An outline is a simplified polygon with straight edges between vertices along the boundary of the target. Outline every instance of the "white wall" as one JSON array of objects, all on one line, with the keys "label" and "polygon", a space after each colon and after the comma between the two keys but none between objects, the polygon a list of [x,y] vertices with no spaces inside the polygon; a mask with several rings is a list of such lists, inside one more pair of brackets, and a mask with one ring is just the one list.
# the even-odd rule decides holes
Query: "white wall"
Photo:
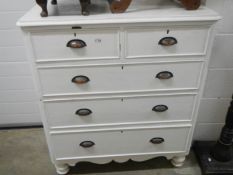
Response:
[{"label": "white wall", "polygon": [[[29,0],[11,1],[1,0],[0,13],[0,83],[0,125],[24,125],[40,123],[39,111],[32,80],[30,67],[26,57],[21,34],[19,30],[15,25],[17,19],[33,6],[35,0]],[[225,117],[226,112],[229,105],[230,98],[233,91],[233,20],[233,0],[207,0],[207,5],[212,8],[218,11],[224,18],[218,25],[218,33],[216,37],[207,80],[207,84],[205,89],[204,96],[202,100],[195,135],[195,139],[213,139],[217,138]]]},{"label": "white wall", "polygon": [[29,64],[26,55],[22,37],[20,30],[15,26],[16,21],[29,9],[33,6],[34,2],[33,0],[27,0],[13,1],[1,0],[0,13],[0,83],[0,126],[5,125],[11,125],[18,124],[23,125],[40,123],[41,119],[40,121],[38,106],[35,94],[34,86],[32,80],[31,72]]},{"label": "white wall", "polygon": [[229,107],[230,99],[233,93],[233,12],[233,0],[207,0],[206,5],[211,8],[217,11],[222,15],[223,19],[218,23],[217,28],[218,33],[215,38],[213,51],[212,52],[207,80],[205,89],[199,113],[197,126],[195,132],[195,139],[205,139],[209,140],[218,138],[221,128],[223,125],[228,107]]}]

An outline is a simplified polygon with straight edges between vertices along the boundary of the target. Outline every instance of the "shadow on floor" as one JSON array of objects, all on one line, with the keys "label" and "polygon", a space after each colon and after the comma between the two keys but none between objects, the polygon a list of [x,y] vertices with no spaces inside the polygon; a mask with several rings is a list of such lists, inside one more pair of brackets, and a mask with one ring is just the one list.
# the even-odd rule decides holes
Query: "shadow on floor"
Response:
[{"label": "shadow on floor", "polygon": [[72,167],[69,173],[72,174],[74,173],[79,174],[101,173],[112,172],[132,171],[143,170],[161,169],[170,168],[174,168],[168,161],[167,159],[163,157],[158,157],[160,158],[155,158],[147,161],[141,162],[137,162],[130,160],[124,163],[117,163],[113,161],[110,163],[101,165],[99,164],[95,164],[87,162],[81,162],[75,165],[77,166],[73,167]]}]

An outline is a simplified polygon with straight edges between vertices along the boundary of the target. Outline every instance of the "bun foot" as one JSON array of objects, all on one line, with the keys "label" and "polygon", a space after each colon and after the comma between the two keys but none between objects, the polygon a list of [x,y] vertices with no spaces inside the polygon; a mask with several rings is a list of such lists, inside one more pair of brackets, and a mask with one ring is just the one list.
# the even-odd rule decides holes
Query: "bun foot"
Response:
[{"label": "bun foot", "polygon": [[83,11],[82,14],[84,16],[88,16],[90,13],[87,11]]},{"label": "bun foot", "polygon": [[174,157],[171,161],[172,165],[175,167],[182,167],[184,163],[185,159],[185,156],[181,156],[179,157]]},{"label": "bun foot", "polygon": [[57,5],[57,0],[52,0],[51,3],[53,5]]},{"label": "bun foot", "polygon": [[48,12],[47,11],[43,11],[40,13],[41,17],[47,17],[48,16]]},{"label": "bun foot", "polygon": [[56,171],[58,175],[64,175],[68,173],[70,169],[68,165],[66,164],[55,164]]},{"label": "bun foot", "polygon": [[111,12],[114,13],[124,13],[128,8],[131,3],[132,0],[108,0],[110,7]]},{"label": "bun foot", "polygon": [[41,8],[42,10],[41,14],[40,12],[41,17],[47,17],[48,15],[47,4],[47,0],[36,0],[36,2]]},{"label": "bun foot", "polygon": [[199,8],[201,4],[201,0],[180,0],[184,7],[188,10],[195,10]]},{"label": "bun foot", "polygon": [[91,3],[91,0],[79,0],[81,5],[82,15],[87,16],[90,14],[89,11],[89,9],[88,9]]}]

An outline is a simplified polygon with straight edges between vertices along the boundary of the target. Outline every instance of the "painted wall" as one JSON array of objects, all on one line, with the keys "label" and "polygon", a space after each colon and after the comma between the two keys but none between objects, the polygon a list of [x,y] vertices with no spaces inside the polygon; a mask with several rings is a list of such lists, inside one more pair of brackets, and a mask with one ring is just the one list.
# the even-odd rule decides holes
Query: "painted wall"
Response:
[{"label": "painted wall", "polygon": [[41,121],[40,119],[37,101],[36,99],[34,87],[32,79],[30,67],[27,59],[22,36],[20,30],[15,26],[16,20],[20,17],[29,9],[33,6],[33,0],[29,0],[11,1],[1,0],[0,13],[0,83],[0,125],[8,125],[21,124],[25,125],[33,123],[33,124],[37,123]]},{"label": "painted wall", "polygon": [[230,99],[233,93],[233,12],[233,0],[207,0],[206,3],[207,6],[219,12],[223,18],[217,25],[217,34],[215,38],[214,45],[210,62],[207,80],[205,89],[199,113],[197,126],[195,132],[195,139],[209,139],[207,140],[215,139],[219,136],[220,130],[223,125],[228,107],[229,107]]},{"label": "painted wall", "polygon": [[[2,1],[0,8],[0,83],[0,125],[28,125],[40,123],[39,111],[33,83],[32,80],[30,67],[26,55],[21,34],[19,30],[15,25],[17,19],[33,6],[34,2],[33,0],[23,0],[12,3],[12,1]],[[195,139],[214,139],[218,136],[225,117],[226,112],[229,104],[231,95],[233,92],[233,24],[233,0],[207,0],[207,6],[218,11],[224,18],[217,26],[218,33],[215,40],[206,86],[200,109],[195,135]]]}]

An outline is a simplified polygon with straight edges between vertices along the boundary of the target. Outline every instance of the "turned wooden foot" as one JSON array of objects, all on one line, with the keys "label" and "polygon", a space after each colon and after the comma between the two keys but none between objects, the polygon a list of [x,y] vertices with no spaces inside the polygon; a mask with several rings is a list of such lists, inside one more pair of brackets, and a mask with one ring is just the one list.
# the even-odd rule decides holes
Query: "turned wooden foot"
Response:
[{"label": "turned wooden foot", "polygon": [[36,0],[37,4],[42,8],[42,11],[40,15],[42,16],[40,17],[47,17],[48,15],[47,4],[47,0]]},{"label": "turned wooden foot", "polygon": [[185,159],[185,156],[180,156],[178,157],[174,157],[171,161],[172,165],[176,167],[182,167],[184,163]]},{"label": "turned wooden foot", "polygon": [[201,0],[180,0],[184,7],[188,10],[195,10],[199,8],[201,4]]},{"label": "turned wooden foot", "polygon": [[53,5],[57,5],[57,0],[52,0],[51,3]]},{"label": "turned wooden foot", "polygon": [[80,0],[81,7],[82,15],[87,16],[90,14],[89,9],[88,8],[91,3],[91,0]]},{"label": "turned wooden foot", "polygon": [[133,0],[108,0],[110,7],[111,12],[114,13],[121,13],[125,12],[128,8],[132,1]]},{"label": "turned wooden foot", "polygon": [[55,164],[55,166],[57,174],[62,175],[64,175],[68,173],[70,168],[69,167],[67,164]]}]

